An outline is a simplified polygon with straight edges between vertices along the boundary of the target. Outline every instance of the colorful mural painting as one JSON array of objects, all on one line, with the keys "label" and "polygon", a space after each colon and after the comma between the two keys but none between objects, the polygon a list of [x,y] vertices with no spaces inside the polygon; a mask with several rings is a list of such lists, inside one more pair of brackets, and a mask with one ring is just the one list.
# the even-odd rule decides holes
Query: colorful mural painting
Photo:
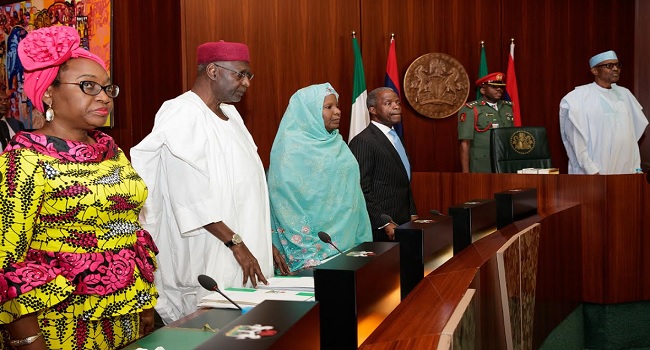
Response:
[{"label": "colorful mural painting", "polygon": [[8,117],[20,120],[29,129],[39,129],[45,121],[41,113],[34,108],[31,102],[24,94],[22,89],[24,69],[18,59],[17,50],[18,43],[32,30],[49,26],[64,25],[73,27],[77,29],[81,38],[81,46],[93,52],[105,61],[110,73],[111,51],[111,21],[112,15],[111,0],[35,0],[17,2],[0,6],[0,89],[5,89],[11,92],[11,108]]}]

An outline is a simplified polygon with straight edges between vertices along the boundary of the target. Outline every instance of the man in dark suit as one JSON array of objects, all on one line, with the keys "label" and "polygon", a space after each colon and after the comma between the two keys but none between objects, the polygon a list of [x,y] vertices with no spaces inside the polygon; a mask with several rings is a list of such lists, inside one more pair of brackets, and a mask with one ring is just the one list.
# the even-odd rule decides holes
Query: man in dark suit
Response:
[{"label": "man in dark suit", "polygon": [[0,154],[7,144],[16,133],[25,129],[24,124],[18,120],[15,119],[8,116],[10,109],[10,96],[6,91],[0,90]]},{"label": "man in dark suit", "polygon": [[[383,87],[373,90],[368,94],[367,105],[372,122],[360,133],[350,141],[349,145],[360,166],[361,184],[373,229],[373,241],[380,241],[394,240],[394,230],[397,225],[418,218],[410,185],[411,170],[409,161],[401,140],[394,131],[393,126],[401,121],[401,108],[399,96],[390,88]],[[386,223],[381,217],[382,214],[390,215],[393,222]]]}]

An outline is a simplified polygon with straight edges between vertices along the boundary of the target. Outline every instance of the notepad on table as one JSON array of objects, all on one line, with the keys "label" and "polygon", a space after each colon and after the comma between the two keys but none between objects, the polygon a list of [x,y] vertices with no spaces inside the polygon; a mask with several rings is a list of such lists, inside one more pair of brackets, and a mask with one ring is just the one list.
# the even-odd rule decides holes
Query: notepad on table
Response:
[{"label": "notepad on table", "polygon": [[259,289],[288,290],[293,291],[305,291],[314,292],[314,281],[313,277],[309,276],[276,276],[268,279],[269,284],[267,285],[261,283],[256,287]]},{"label": "notepad on table", "polygon": [[[249,306],[255,306],[266,300],[308,301],[314,300],[314,292],[302,291],[292,291],[288,290],[240,288],[228,288],[222,291],[231,299],[242,307]],[[219,293],[214,292],[203,298],[198,302],[198,307],[227,308],[237,308]]]}]

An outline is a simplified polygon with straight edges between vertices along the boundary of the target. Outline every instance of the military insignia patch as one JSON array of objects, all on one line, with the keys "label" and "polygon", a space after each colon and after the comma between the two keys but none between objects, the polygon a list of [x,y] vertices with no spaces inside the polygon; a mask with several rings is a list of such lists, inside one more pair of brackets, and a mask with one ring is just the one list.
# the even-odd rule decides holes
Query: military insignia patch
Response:
[{"label": "military insignia patch", "polygon": [[466,119],[466,113],[461,113],[460,118],[459,117],[460,122],[464,122]]}]

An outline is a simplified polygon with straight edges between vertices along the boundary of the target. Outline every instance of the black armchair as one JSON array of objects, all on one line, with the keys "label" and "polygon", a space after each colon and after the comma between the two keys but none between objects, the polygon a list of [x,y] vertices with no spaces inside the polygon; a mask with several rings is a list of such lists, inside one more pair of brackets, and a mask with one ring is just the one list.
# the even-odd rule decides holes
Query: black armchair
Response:
[{"label": "black armchair", "polygon": [[497,173],[517,173],[517,171],[526,168],[551,168],[551,157],[546,134],[546,129],[543,127],[505,127],[501,128],[496,128],[491,130],[491,150],[492,172]]}]

